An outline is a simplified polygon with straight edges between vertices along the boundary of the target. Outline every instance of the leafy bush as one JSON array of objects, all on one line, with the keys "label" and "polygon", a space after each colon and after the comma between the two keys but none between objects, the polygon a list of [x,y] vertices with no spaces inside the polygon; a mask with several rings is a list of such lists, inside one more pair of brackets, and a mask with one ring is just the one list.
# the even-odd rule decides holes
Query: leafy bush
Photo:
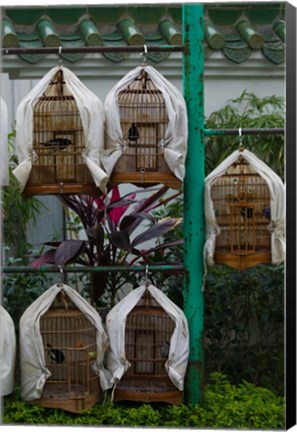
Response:
[{"label": "leafy bush", "polygon": [[194,406],[182,404],[175,406],[164,404],[151,404],[121,403],[115,404],[109,403],[99,404],[77,415],[54,409],[47,409],[23,402],[17,394],[5,398],[3,424],[27,424],[108,426],[184,427],[207,428],[238,428],[251,429],[255,428],[268,429],[284,429],[285,420],[284,399],[276,396],[269,390],[244,382],[236,386],[229,383],[225,376],[215,372],[212,376],[212,382],[205,386],[201,404]]},{"label": "leafy bush", "polygon": [[210,268],[206,278],[205,299],[205,322],[204,341],[206,370],[208,374],[216,370],[227,374],[234,384],[244,379],[258,385],[270,388],[283,395],[284,372],[284,266],[260,265],[244,271],[216,265]]},{"label": "leafy bush", "polygon": [[263,429],[270,428],[268,429],[284,428],[284,423],[285,411],[283,398],[279,396],[275,396],[270,390],[255,386],[245,381],[235,386],[229,383],[225,376],[219,373],[213,373],[212,378],[213,384],[206,386],[204,396],[204,403],[207,408],[208,419],[215,424],[209,424],[210,427],[222,427],[254,429],[254,428]]},{"label": "leafy bush", "polygon": [[[259,98],[252,92],[250,93],[245,90],[238,98],[229,100],[227,105],[221,109],[212,113],[206,120],[205,124],[206,128],[215,129],[252,128],[250,129],[265,128],[283,128],[285,123],[285,103],[284,98],[275,95]],[[284,135],[244,135],[242,138],[242,146],[253,152],[270,167],[282,178],[284,178]],[[206,141],[205,154],[205,160],[206,174],[210,173],[213,169],[235,150],[239,148],[239,135],[218,135],[209,137]]]},{"label": "leafy bush", "polygon": [[[42,272],[36,273],[8,273],[3,276],[2,285],[3,302],[2,304],[12,317],[17,331],[18,329],[19,320],[25,309],[31,305],[52,283],[52,278],[48,275]],[[7,267],[14,266],[19,266],[26,265],[26,260],[19,258],[9,258],[7,261]]]},{"label": "leafy bush", "polygon": [[[11,154],[9,162],[9,187],[4,187],[1,196],[1,207],[3,219],[3,239],[5,244],[13,249],[13,253],[15,257],[21,257],[25,255],[30,246],[27,241],[26,236],[26,230],[28,222],[31,221],[36,222],[37,215],[39,215],[44,207],[44,205],[35,196],[25,200],[19,190],[19,184],[12,172],[17,165],[17,157]],[[8,134],[8,140],[9,148],[13,149],[13,141],[15,137],[15,129],[12,132]]]}]

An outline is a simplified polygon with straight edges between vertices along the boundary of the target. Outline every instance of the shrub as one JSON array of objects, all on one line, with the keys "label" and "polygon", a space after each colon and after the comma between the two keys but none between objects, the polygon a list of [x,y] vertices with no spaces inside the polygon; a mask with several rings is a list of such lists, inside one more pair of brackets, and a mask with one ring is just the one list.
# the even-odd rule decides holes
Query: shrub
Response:
[{"label": "shrub", "polygon": [[211,383],[205,386],[201,404],[194,406],[182,404],[175,406],[164,404],[151,404],[123,403],[113,404],[109,402],[103,405],[99,403],[78,415],[69,413],[56,409],[46,409],[21,401],[17,393],[5,398],[3,424],[87,425],[104,426],[188,427],[203,428],[223,428],[252,429],[256,428],[267,429],[284,429],[285,421],[284,398],[275,396],[271,391],[245,382],[238,385],[232,385],[221,373],[214,373],[211,377]]},{"label": "shrub", "polygon": [[[16,156],[10,154],[9,163],[9,187],[4,187],[1,196],[1,208],[3,220],[3,240],[6,246],[10,247],[15,257],[23,257],[30,246],[27,241],[26,232],[29,221],[36,223],[37,218],[45,207],[37,197],[32,197],[25,200],[19,189],[19,184],[12,172],[17,165],[17,161]],[[13,150],[13,144],[15,137],[15,129],[10,133],[8,135],[8,146],[12,153]]]},{"label": "shrub", "polygon": [[[3,300],[3,305],[13,319],[17,331],[18,333],[18,328],[19,320],[24,311],[52,284],[52,277],[42,272],[37,273],[8,273],[3,276],[2,286]],[[26,264],[26,259],[16,258],[8,258],[7,263],[7,267],[14,266],[21,266]]]},{"label": "shrub", "polygon": [[245,381],[235,386],[230,383],[223,374],[215,373],[211,375],[212,383],[206,386],[204,396],[204,404],[207,408],[209,427],[240,428],[252,429],[256,428],[261,429],[280,429],[284,427],[284,420],[285,414],[284,401],[282,397],[276,396],[268,389],[257,387],[252,384]]},{"label": "shrub", "polygon": [[[206,120],[205,124],[206,128],[215,129],[252,128],[250,129],[265,128],[283,128],[285,123],[285,103],[284,98],[275,95],[259,98],[252,92],[245,91],[237,98],[228,100],[226,106],[217,111],[213,112]],[[246,148],[254,153],[277,173],[280,177],[284,178],[284,135],[260,135],[244,135],[242,139],[242,145]],[[210,137],[206,140],[205,155],[205,162],[206,174],[208,174],[239,146],[239,135],[215,135]]]},{"label": "shrub", "polygon": [[204,339],[206,371],[208,374],[216,370],[226,374],[233,383],[239,383],[244,379],[254,384],[270,388],[279,394],[283,394],[284,370],[284,266],[260,265],[245,271],[241,271],[223,266],[216,265],[208,269],[205,292],[205,324]]}]

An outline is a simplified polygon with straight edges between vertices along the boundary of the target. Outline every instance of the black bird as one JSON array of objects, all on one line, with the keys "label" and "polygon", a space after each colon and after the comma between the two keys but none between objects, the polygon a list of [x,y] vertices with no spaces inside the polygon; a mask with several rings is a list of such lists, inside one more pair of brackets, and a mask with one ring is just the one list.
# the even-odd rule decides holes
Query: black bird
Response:
[{"label": "black bird", "polygon": [[57,349],[53,349],[52,344],[51,346],[48,342],[47,345],[47,347],[51,349],[48,350],[49,357],[58,364],[62,364],[65,360],[65,356],[63,352]]},{"label": "black bird", "polygon": [[253,209],[250,207],[241,207],[240,210],[241,216],[245,217],[246,216],[249,220],[253,215]]},{"label": "black bird", "polygon": [[132,123],[128,131],[128,138],[130,141],[134,141],[136,142],[139,138],[139,132],[137,127],[135,123]]},{"label": "black bird", "polygon": [[43,145],[47,147],[50,147],[50,150],[57,150],[62,151],[66,149],[66,147],[72,144],[71,140],[70,140],[66,138],[54,138],[41,145]]},{"label": "black bird", "polygon": [[164,358],[168,358],[169,352],[169,347],[170,347],[169,343],[166,338],[167,337],[163,335],[162,338],[161,352],[161,356]]}]

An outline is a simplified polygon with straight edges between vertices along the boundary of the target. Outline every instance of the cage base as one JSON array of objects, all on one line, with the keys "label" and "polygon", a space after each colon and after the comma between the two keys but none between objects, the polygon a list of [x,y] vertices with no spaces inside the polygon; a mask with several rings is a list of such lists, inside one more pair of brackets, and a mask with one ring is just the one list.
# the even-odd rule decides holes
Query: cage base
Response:
[{"label": "cage base", "polygon": [[116,389],[114,395],[114,401],[119,401],[124,400],[144,402],[150,403],[151,402],[164,402],[176,405],[180,404],[182,400],[182,392],[178,390],[174,391],[144,391],[146,390],[139,391],[135,391],[131,390],[131,391],[126,390]]},{"label": "cage base", "polygon": [[179,189],[183,183],[172,173],[168,173],[152,172],[145,171],[143,172],[131,172],[119,173],[113,172],[110,177],[110,184],[113,186],[119,184],[126,183],[130,183],[135,185],[139,187],[148,187],[153,185],[162,184],[169,187],[173,189]]},{"label": "cage base", "polygon": [[26,199],[36,195],[45,195],[78,194],[85,194],[98,196],[103,194],[98,187],[94,183],[90,184],[66,183],[61,184],[54,184],[32,185],[27,185],[23,191],[23,195]]},{"label": "cage base", "polygon": [[259,264],[271,264],[271,252],[265,251],[259,251],[249,255],[243,254],[233,254],[229,252],[225,251],[217,251],[214,255],[214,262],[217,264],[223,264],[230,267],[241,270],[244,270],[248,268],[254,267]]},{"label": "cage base", "polygon": [[114,401],[127,400],[145,402],[165,402],[176,405],[182,402],[182,392],[176,388],[168,379],[150,380],[144,379],[138,380],[125,377],[117,386],[114,393]]},{"label": "cage base", "polygon": [[31,402],[35,404],[41,406],[45,408],[55,408],[62,409],[74,413],[78,413],[86,409],[90,408],[96,403],[100,400],[100,390],[98,390],[92,394],[88,393],[84,387],[80,386],[76,390],[76,392],[72,392],[69,394],[67,385],[55,384],[57,385],[46,385],[43,391],[42,397],[39,399]]}]

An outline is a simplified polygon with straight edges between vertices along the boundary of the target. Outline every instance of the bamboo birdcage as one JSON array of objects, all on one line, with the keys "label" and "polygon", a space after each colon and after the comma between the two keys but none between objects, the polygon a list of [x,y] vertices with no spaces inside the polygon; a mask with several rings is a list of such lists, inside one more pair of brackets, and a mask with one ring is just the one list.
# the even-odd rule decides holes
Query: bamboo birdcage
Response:
[{"label": "bamboo birdcage", "polygon": [[96,328],[83,313],[71,301],[64,291],[61,291],[54,302],[45,314],[40,317],[40,331],[43,343],[46,368],[50,371],[51,375],[47,380],[43,390],[41,398],[34,402],[44,407],[53,408],[59,408],[76,413],[89,408],[95,404],[100,398],[100,387],[98,375],[96,375],[92,368],[92,364],[96,358],[97,353],[96,336]]},{"label": "bamboo birdcage", "polygon": [[163,401],[168,403],[177,404],[181,402],[182,392],[176,388],[171,381],[165,368],[165,364],[168,358],[171,337],[175,327],[174,321],[164,310],[151,296],[147,289],[138,303],[127,316],[125,326],[125,350],[126,358],[131,365],[116,387],[114,395],[114,401],[124,400],[128,400],[148,402],[159,402]]},{"label": "bamboo birdcage", "polygon": [[75,100],[64,80],[63,71],[60,68],[40,98],[34,103],[33,114],[33,148],[32,169],[24,193],[28,196],[39,194],[87,193],[96,193],[97,190],[92,177],[85,163],[82,155],[85,148],[85,137],[81,117]]},{"label": "bamboo birdcage", "polygon": [[244,269],[255,266],[261,263],[271,263],[271,233],[269,232],[270,216],[270,193],[269,188],[265,180],[256,172],[252,169],[247,161],[240,155],[237,161],[229,167],[225,173],[214,181],[211,190],[211,198],[213,202],[216,218],[220,231],[216,238],[216,244],[214,258],[215,263],[228,265],[238,269]]},{"label": "bamboo birdcage", "polygon": [[117,101],[119,110],[120,122],[124,140],[123,153],[119,160],[116,164],[110,179],[111,184],[128,183],[132,183],[142,187],[162,183],[173,188],[180,188],[181,182],[170,170],[165,160],[163,147],[165,140],[165,134],[168,123],[168,116],[163,95],[161,91],[157,88],[143,68],[140,75],[130,84],[124,89],[119,92]]}]

